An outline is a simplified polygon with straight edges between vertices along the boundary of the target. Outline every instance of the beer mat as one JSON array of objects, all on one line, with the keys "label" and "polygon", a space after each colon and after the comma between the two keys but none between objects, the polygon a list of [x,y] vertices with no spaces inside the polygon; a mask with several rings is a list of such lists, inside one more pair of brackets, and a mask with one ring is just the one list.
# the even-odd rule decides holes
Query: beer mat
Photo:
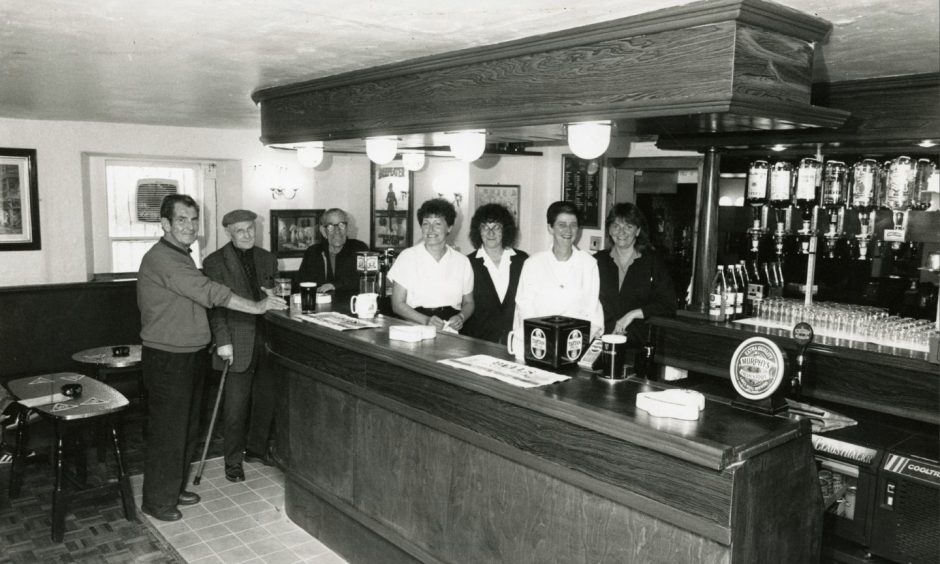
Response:
[{"label": "beer mat", "polygon": [[798,420],[805,419],[809,419],[811,423],[813,433],[822,433],[856,425],[858,421],[832,411],[808,404],[795,401],[791,399],[787,399],[788,409],[777,416]]},{"label": "beer mat", "polygon": [[444,364],[483,376],[497,379],[506,383],[525,388],[530,388],[542,386],[568,380],[569,376],[561,375],[508,360],[501,359],[487,355],[474,355],[467,357],[439,360]]},{"label": "beer mat", "polygon": [[360,319],[346,315],[334,312],[323,312],[325,313],[307,314],[302,314],[294,318],[340,331],[382,327],[380,324]]},{"label": "beer mat", "polygon": [[56,403],[61,403],[69,401],[70,398],[60,393],[56,393],[48,395],[44,395],[31,398],[18,400],[18,403],[28,408],[33,408]]}]

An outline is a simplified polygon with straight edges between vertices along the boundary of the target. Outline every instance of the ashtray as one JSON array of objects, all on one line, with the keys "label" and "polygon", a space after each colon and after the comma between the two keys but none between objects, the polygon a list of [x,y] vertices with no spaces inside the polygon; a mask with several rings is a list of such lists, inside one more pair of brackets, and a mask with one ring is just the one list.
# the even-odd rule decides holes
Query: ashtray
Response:
[{"label": "ashtray", "polygon": [[72,398],[76,398],[81,396],[83,388],[81,384],[71,383],[73,384],[66,384],[61,386],[61,393],[67,397]]},{"label": "ashtray", "polygon": [[112,356],[117,357],[126,357],[130,355],[130,346],[113,346],[112,349]]}]

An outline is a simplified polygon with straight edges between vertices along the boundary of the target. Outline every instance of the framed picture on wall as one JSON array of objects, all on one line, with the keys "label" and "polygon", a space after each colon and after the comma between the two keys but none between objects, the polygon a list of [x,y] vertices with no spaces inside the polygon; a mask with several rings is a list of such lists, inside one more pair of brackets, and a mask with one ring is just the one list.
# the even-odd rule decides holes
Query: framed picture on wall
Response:
[{"label": "framed picture on wall", "polygon": [[520,185],[484,184],[476,184],[474,192],[474,206],[478,208],[483,205],[491,203],[501,204],[511,212],[516,223],[516,226],[520,224],[519,212],[520,204]]},{"label": "framed picture on wall", "polygon": [[302,257],[307,248],[320,242],[321,238],[319,228],[320,217],[324,213],[324,209],[278,210],[271,209],[270,214],[270,223],[271,251],[279,258],[287,258]]},{"label": "framed picture on wall", "polygon": [[36,157],[37,153],[35,149],[0,148],[0,251],[41,250],[39,213],[38,180]]},{"label": "framed picture on wall", "polygon": [[581,228],[600,228],[602,222],[601,215],[602,211],[601,206],[601,161],[597,159],[588,160],[580,158],[574,155],[567,154],[562,156],[562,199],[573,203],[581,210],[582,219]]},{"label": "framed picture on wall", "polygon": [[384,165],[371,164],[371,203],[370,207],[371,227],[371,246],[373,250],[380,251],[386,249],[403,250],[413,244],[412,223],[411,219],[413,206],[413,173],[405,169],[401,160],[396,160]]}]

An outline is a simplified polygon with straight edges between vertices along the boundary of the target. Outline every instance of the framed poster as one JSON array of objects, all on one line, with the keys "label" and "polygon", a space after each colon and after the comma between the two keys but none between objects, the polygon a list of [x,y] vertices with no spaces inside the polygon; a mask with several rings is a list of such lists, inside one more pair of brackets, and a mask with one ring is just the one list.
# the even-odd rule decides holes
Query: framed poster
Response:
[{"label": "framed poster", "polygon": [[39,213],[38,180],[36,159],[37,151],[33,149],[0,148],[0,251],[41,250]]},{"label": "framed poster", "polygon": [[600,161],[596,159],[588,160],[567,154],[562,156],[563,161],[562,172],[562,199],[573,203],[580,209],[582,216],[581,228],[600,228],[602,220],[601,215],[601,178],[600,174],[602,167]]},{"label": "framed poster", "polygon": [[501,204],[511,212],[517,226],[519,225],[520,189],[520,185],[482,184],[475,185],[474,200],[474,206],[478,208],[483,205],[491,203]]},{"label": "framed poster", "polygon": [[412,224],[411,217],[413,206],[413,173],[406,170],[400,158],[384,165],[371,164],[371,246],[373,250],[380,251],[386,249],[403,250],[413,244]]},{"label": "framed poster", "polygon": [[271,252],[279,258],[285,258],[302,257],[307,248],[320,242],[319,222],[324,209],[283,210],[271,210],[270,212],[270,222]]}]

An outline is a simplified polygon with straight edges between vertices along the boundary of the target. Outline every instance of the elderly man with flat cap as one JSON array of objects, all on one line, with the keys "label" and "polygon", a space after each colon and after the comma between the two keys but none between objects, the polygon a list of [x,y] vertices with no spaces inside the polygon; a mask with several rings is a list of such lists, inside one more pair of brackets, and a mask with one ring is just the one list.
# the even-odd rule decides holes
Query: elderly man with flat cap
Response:
[{"label": "elderly man with flat cap", "polygon": [[[257,392],[265,386],[261,380],[272,377],[265,368],[263,323],[260,316],[215,307],[209,313],[209,321],[216,347],[213,363],[214,368],[221,369],[224,362],[231,362],[224,390],[222,427],[223,431],[225,474],[229,481],[240,482],[245,479],[243,464],[246,448],[250,458],[265,461],[273,407],[269,394]],[[236,295],[256,301],[264,296],[266,288],[273,288],[278,269],[276,257],[271,253],[256,246],[255,222],[257,215],[249,210],[237,209],[224,215],[222,222],[231,242],[206,257],[203,270],[209,278],[231,288]],[[249,408],[251,412],[251,430],[248,430]]]}]

